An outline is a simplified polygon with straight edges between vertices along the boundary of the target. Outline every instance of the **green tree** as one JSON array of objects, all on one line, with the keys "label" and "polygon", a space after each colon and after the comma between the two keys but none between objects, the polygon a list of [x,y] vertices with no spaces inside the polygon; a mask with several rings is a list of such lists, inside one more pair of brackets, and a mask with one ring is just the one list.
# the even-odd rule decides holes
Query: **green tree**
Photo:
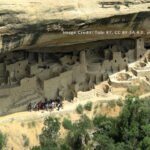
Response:
[{"label": "green tree", "polygon": [[71,130],[73,126],[71,120],[70,120],[66,118],[65,117],[62,123],[63,127],[66,129]]},{"label": "green tree", "polygon": [[88,102],[84,105],[84,109],[88,111],[91,111],[92,109],[92,102]]},{"label": "green tree", "polygon": [[29,138],[25,135],[24,134],[22,135],[23,141],[23,145],[24,147],[28,147],[30,143]]},{"label": "green tree", "polygon": [[58,150],[59,148],[59,146],[57,140],[59,139],[58,132],[60,129],[60,123],[58,119],[59,118],[48,117],[44,122],[44,127],[42,131],[42,134],[40,136],[40,142],[41,146],[39,147],[35,147],[31,150],[37,150],[35,149],[39,150],[37,149],[41,150],[39,149],[44,150]]},{"label": "green tree", "polygon": [[103,134],[102,135],[100,134],[96,134],[94,138],[95,143],[97,143],[95,149],[98,150],[115,150],[115,147],[113,139],[109,138],[107,135]]},{"label": "green tree", "polygon": [[[113,149],[113,148],[115,144],[116,149],[124,150],[143,149],[150,149],[149,143],[150,131],[150,118],[149,120],[150,112],[150,108],[149,110],[150,105],[150,101],[148,100],[141,100],[137,97],[133,96],[127,96],[126,99],[124,106],[120,115],[116,118],[112,118],[104,116],[96,116],[93,121],[94,125],[97,129],[94,135],[94,141],[98,143],[97,147],[100,149],[104,149],[103,146],[105,147],[109,150],[109,149]],[[107,146],[107,142],[105,141],[110,141],[110,145]]]},{"label": "green tree", "polygon": [[2,149],[6,146],[7,140],[7,139],[6,135],[1,132],[0,133],[0,150],[4,150]]},{"label": "green tree", "polygon": [[150,150],[150,137],[145,137],[141,143],[141,149],[146,150]]},{"label": "green tree", "polygon": [[76,122],[73,125],[73,126],[72,130],[68,133],[67,140],[69,146],[74,150],[78,150],[85,149],[85,148],[88,144],[89,139],[88,128],[89,130],[92,126],[91,121],[86,115],[82,115],[80,119]]},{"label": "green tree", "polygon": [[76,108],[76,112],[79,114],[82,114],[83,112],[83,107],[80,103]]}]

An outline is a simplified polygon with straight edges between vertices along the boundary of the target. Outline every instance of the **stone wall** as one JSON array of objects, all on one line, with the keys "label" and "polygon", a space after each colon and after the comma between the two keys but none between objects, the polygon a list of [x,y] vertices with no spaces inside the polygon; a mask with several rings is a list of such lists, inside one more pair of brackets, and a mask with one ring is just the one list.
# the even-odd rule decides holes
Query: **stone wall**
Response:
[{"label": "stone wall", "polygon": [[44,93],[45,97],[55,99],[56,98],[58,94],[58,90],[60,86],[60,78],[58,77],[57,77],[47,80],[44,81]]},{"label": "stone wall", "polygon": [[23,61],[19,61],[13,64],[7,65],[6,68],[7,72],[8,71],[11,76],[12,72],[14,75],[13,79],[14,78],[16,78],[18,80],[23,78],[27,76],[27,72],[26,68],[28,63],[28,60],[21,60]]},{"label": "stone wall", "polygon": [[143,57],[146,51],[145,52],[144,43],[144,39],[142,38],[140,38],[136,40],[136,47],[135,51],[136,49],[135,54],[136,59],[139,59]]},{"label": "stone wall", "polygon": [[128,57],[128,62],[130,63],[136,60],[135,57],[135,50],[134,49],[130,49],[126,54],[127,59]]},{"label": "stone wall", "polygon": [[30,67],[30,75],[35,75],[43,71],[43,69],[38,67],[38,64],[32,64]]},{"label": "stone wall", "polygon": [[2,84],[6,82],[6,67],[4,63],[0,63],[0,84]]},{"label": "stone wall", "polygon": [[20,84],[20,88],[23,90],[33,90],[38,88],[37,77],[33,77],[31,78],[25,78],[21,80]]}]

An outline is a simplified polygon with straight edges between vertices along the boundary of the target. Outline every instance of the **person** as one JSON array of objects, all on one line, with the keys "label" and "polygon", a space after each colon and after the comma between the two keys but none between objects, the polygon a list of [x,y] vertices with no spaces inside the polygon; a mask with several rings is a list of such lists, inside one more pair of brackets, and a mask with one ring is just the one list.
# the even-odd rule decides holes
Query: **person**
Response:
[{"label": "person", "polygon": [[46,103],[45,106],[46,111],[48,111],[49,107],[49,103]]},{"label": "person", "polygon": [[35,101],[32,105],[32,109],[34,110],[38,110],[38,105]]},{"label": "person", "polygon": [[57,108],[58,112],[59,111],[61,107],[61,103],[58,103]]},{"label": "person", "polygon": [[42,101],[41,101],[37,103],[36,106],[37,110],[40,111],[38,110],[42,109]]},{"label": "person", "polygon": [[32,103],[30,102],[27,107],[28,111],[31,111],[32,109]]},{"label": "person", "polygon": [[47,98],[44,98],[44,102],[47,103],[48,102]]},{"label": "person", "polygon": [[48,109],[48,102],[47,98],[44,98],[43,109],[49,110]]},{"label": "person", "polygon": [[58,97],[57,100],[57,109],[59,112],[60,108],[62,108],[62,101],[60,97]]}]

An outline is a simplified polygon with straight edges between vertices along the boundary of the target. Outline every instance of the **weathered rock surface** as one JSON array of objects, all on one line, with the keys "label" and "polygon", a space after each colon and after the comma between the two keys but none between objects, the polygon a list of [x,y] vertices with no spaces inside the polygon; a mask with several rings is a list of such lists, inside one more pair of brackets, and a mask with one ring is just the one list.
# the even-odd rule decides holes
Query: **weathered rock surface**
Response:
[{"label": "weathered rock surface", "polygon": [[[109,39],[136,37],[142,36],[148,39],[150,34],[150,25],[149,27],[150,19],[150,1],[146,0],[137,0],[127,6],[125,4],[123,0],[122,0],[120,5],[116,9],[116,4],[111,5],[107,5],[104,7],[100,4],[101,0],[94,0],[90,1],[84,0],[59,0],[55,1],[51,0],[10,0],[12,1],[0,0],[0,32],[1,36],[0,45],[0,52],[6,52],[21,49],[27,49],[33,51],[45,51],[49,52],[54,51],[64,51],[62,46],[67,45],[82,43],[100,40]],[[136,34],[129,32],[134,30],[144,31],[144,34]],[[119,34],[118,32],[114,33],[117,29],[117,31],[123,30],[128,31],[128,34]],[[68,35],[69,34],[63,31],[70,31],[77,32],[72,35]],[[94,31],[91,33],[87,33],[81,34],[81,31]],[[113,33],[106,34],[105,31],[112,31]],[[104,31],[104,35],[96,32]],[[117,0],[111,0],[111,2],[116,1]]]}]

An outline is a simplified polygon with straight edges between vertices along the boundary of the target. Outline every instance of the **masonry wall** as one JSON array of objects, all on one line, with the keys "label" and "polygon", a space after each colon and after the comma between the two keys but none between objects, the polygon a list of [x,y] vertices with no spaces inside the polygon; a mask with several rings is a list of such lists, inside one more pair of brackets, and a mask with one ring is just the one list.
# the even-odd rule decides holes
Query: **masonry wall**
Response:
[{"label": "masonry wall", "polygon": [[142,80],[141,84],[143,88],[144,91],[146,92],[150,92],[150,82],[146,80],[142,79],[141,82]]},{"label": "masonry wall", "polygon": [[144,39],[140,38],[136,40],[136,54],[135,52],[136,59],[140,59],[145,53],[146,52],[144,46]]},{"label": "masonry wall", "polygon": [[60,78],[58,77],[57,77],[47,80],[44,81],[44,93],[45,97],[55,99],[57,97],[59,86],[60,88]]},{"label": "masonry wall", "polygon": [[9,71],[9,74],[14,73],[14,75],[16,79],[20,79],[27,76],[27,72],[26,69],[28,62],[28,60],[22,60],[24,61],[19,61],[13,64],[8,65],[6,66],[6,70]]},{"label": "masonry wall", "polygon": [[30,66],[30,73],[31,75],[35,75],[39,73],[43,70],[42,68],[38,68],[38,64],[34,64]]},{"label": "masonry wall", "polygon": [[149,81],[150,79],[150,71],[148,70],[139,70],[141,71],[137,71],[137,76],[140,77],[146,77]]},{"label": "masonry wall", "polygon": [[5,64],[4,63],[0,63],[0,84],[5,82],[5,78],[6,79],[5,77],[6,75],[6,71]]},{"label": "masonry wall", "polygon": [[22,79],[20,83],[21,87],[19,87],[23,90],[27,90],[26,89],[30,90],[37,89],[38,85],[37,84],[37,78],[35,77],[31,77],[33,78],[26,78]]},{"label": "masonry wall", "polygon": [[135,50],[134,49],[130,49],[126,54],[126,56],[128,59],[129,63],[135,61]]}]

